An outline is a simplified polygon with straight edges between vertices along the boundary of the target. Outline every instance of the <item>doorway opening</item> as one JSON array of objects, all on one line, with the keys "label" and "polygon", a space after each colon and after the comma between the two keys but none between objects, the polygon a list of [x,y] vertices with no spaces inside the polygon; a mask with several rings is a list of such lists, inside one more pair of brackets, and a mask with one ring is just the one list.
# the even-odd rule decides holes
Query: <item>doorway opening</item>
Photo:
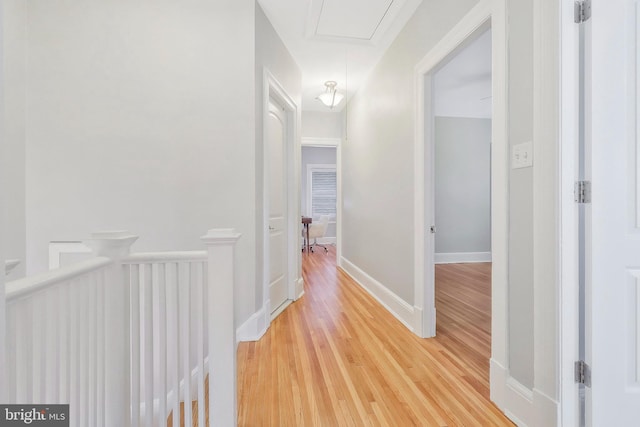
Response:
[{"label": "doorway opening", "polygon": [[436,226],[434,222],[435,172],[433,166],[435,147],[435,131],[433,118],[435,105],[433,80],[435,75],[459,53],[485,33],[491,30],[491,68],[492,86],[491,90],[490,215],[490,243],[491,271],[490,292],[491,318],[489,374],[491,400],[503,410],[509,410],[511,403],[505,399],[510,396],[507,382],[509,378],[508,315],[508,237],[509,199],[508,195],[509,155],[507,132],[507,61],[506,14],[502,2],[480,2],[448,33],[429,51],[415,69],[416,105],[414,184],[415,191],[414,236],[414,275],[415,279],[413,328],[416,334],[424,338],[436,337],[435,254],[435,238]]},{"label": "doorway opening", "polygon": [[[300,177],[300,212],[305,221],[311,220],[310,228],[314,224],[318,225],[315,229],[314,237],[310,237],[310,243],[318,243],[309,254],[325,255],[330,252],[331,246],[335,247],[336,262],[339,266],[341,255],[341,211],[342,207],[341,186],[341,153],[345,116],[344,111],[326,111],[322,109],[310,109],[302,112],[302,132],[299,169]],[[299,233],[300,243],[299,248],[303,248],[307,234]],[[318,237],[321,229],[320,224],[327,223],[325,233]],[[306,248],[299,253],[305,254]],[[303,263],[307,259],[303,255]],[[301,232],[306,230],[302,227]]]},{"label": "doorway opening", "polygon": [[314,247],[327,251],[326,245],[336,245],[337,239],[337,147],[302,146],[301,164],[302,168],[301,173],[301,209],[303,216],[312,219],[310,227],[314,227],[313,223],[321,226],[315,226],[313,236],[309,239],[310,251],[314,251]]},{"label": "doorway opening", "polygon": [[433,109],[424,121],[432,124],[431,155],[427,170],[432,171],[431,177],[424,180],[432,203],[427,215],[433,228],[433,262],[437,332],[459,337],[456,341],[465,345],[457,346],[451,350],[488,359],[490,355],[491,301],[491,159],[492,75],[491,30],[487,29],[464,47],[447,58],[431,76]]}]

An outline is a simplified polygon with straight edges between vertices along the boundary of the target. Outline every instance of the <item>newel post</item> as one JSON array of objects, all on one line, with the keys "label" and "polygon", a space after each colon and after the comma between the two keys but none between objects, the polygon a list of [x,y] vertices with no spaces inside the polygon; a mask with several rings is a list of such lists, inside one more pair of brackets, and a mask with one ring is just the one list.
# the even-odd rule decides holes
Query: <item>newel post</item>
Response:
[{"label": "newel post", "polygon": [[232,229],[213,229],[201,238],[208,251],[207,277],[208,307],[208,322],[207,329],[208,333],[209,413],[210,425],[228,427],[237,426],[237,404],[236,339],[234,316],[234,253],[235,245],[241,235]]},{"label": "newel post", "polygon": [[105,343],[107,351],[104,356],[105,368],[105,425],[112,426],[131,426],[130,405],[130,316],[129,286],[122,264],[122,259],[129,255],[131,246],[139,237],[126,231],[94,232],[90,239],[83,242],[92,249],[95,256],[106,257],[113,259],[113,265],[107,271],[105,279],[104,299],[105,317]]}]

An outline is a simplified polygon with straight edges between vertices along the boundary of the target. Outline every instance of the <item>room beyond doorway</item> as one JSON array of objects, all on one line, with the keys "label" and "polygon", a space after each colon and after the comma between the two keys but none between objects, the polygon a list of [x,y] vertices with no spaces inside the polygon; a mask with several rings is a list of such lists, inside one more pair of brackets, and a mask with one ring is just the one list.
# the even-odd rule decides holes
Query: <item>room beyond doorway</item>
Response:
[{"label": "room beyond doorway", "polygon": [[316,243],[324,245],[335,245],[337,238],[337,147],[302,147],[301,154],[301,211],[304,216],[312,218],[315,223],[324,215],[329,215],[329,223],[323,236],[315,238]]}]

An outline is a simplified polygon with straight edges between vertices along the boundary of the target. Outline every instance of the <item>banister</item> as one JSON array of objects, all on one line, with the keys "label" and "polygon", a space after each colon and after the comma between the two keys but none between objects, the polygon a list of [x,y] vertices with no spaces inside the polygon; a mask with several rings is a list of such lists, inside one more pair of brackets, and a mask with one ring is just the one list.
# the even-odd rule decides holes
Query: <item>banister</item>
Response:
[{"label": "banister", "polygon": [[110,264],[112,260],[105,257],[97,257],[80,262],[54,270],[8,282],[5,286],[6,298],[7,303],[12,301],[35,293],[55,284],[69,280],[90,272],[97,270]]},{"label": "banister", "polygon": [[168,251],[166,252],[146,252],[130,254],[120,261],[124,264],[137,264],[161,262],[163,263],[170,262],[207,261],[207,251]]}]

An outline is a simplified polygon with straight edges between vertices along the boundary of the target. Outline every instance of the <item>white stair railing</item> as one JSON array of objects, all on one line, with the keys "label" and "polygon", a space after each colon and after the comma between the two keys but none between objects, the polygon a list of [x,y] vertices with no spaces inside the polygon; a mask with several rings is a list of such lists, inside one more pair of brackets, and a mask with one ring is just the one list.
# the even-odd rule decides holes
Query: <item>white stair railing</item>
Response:
[{"label": "white stair railing", "polygon": [[[99,426],[105,424],[98,421],[108,411],[107,386],[107,373],[116,367],[109,367],[105,356],[111,347],[106,339],[106,314],[113,307],[108,307],[109,277],[108,271],[113,268],[113,262],[107,257],[98,257],[61,270],[6,283],[6,307],[7,315],[6,352],[7,375],[6,394],[9,403],[22,404],[70,404],[70,419],[75,420],[75,425]],[[126,359],[120,361],[120,369],[126,364]]]},{"label": "white stair railing", "polygon": [[[202,239],[207,251],[147,253],[129,254],[129,247],[138,238],[125,232],[97,233],[88,242],[96,257],[69,267],[7,283],[6,287],[7,315],[7,339],[5,344],[8,378],[4,389],[9,403],[30,404],[70,403],[71,426],[166,426],[168,413],[173,412],[173,426],[180,425],[180,403],[184,402],[184,425],[192,425],[191,403],[198,401],[197,425],[236,426],[236,347],[233,308],[234,246],[240,235],[229,229],[211,230]],[[205,392],[210,396],[206,405]]]},{"label": "white stair railing", "polygon": [[191,408],[193,400],[198,402],[198,425],[205,425],[205,396],[204,392],[208,354],[205,350],[206,315],[208,311],[206,295],[207,252],[203,251],[134,254],[124,260],[125,274],[130,282],[131,313],[132,391],[131,398],[133,423],[139,422],[145,426],[161,425],[166,422],[168,414],[173,411],[173,425],[180,426],[180,402],[184,402],[184,425],[193,425]]}]

